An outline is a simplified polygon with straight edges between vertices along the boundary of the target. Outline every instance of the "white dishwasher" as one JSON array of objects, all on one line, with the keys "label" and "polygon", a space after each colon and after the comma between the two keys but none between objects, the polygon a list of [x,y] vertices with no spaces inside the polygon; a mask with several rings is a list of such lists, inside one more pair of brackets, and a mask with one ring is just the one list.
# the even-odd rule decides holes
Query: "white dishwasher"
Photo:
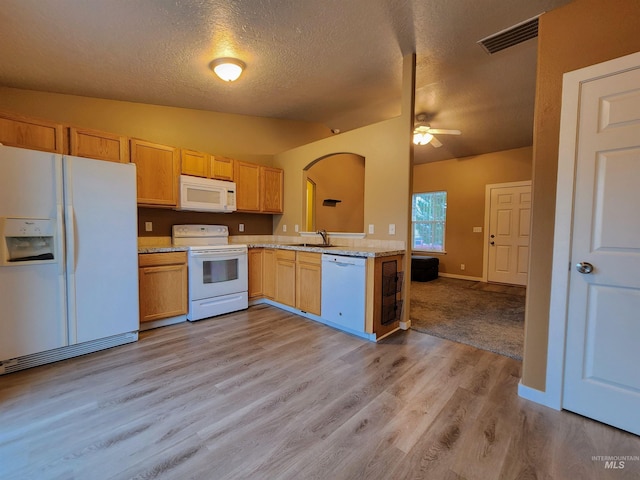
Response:
[{"label": "white dishwasher", "polygon": [[323,319],[354,331],[365,332],[365,306],[366,258],[324,254],[322,254],[322,286],[321,315]]}]

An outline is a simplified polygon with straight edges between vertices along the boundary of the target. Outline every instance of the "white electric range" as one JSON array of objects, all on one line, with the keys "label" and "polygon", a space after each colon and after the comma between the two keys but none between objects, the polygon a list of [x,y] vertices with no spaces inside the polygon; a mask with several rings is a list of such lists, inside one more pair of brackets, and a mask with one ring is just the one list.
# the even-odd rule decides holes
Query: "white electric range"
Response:
[{"label": "white electric range", "polygon": [[248,254],[246,245],[229,244],[229,236],[228,227],[223,225],[173,225],[172,242],[174,246],[188,246],[189,308],[187,316],[188,321],[195,321],[248,308]]}]

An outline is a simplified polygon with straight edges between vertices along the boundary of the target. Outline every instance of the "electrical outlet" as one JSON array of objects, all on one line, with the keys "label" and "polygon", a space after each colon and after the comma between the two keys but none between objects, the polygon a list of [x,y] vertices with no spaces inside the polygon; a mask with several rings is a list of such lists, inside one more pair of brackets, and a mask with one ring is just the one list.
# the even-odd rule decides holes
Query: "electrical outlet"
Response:
[{"label": "electrical outlet", "polygon": [[283,232],[287,232],[287,225],[285,224],[283,224],[282,229]]},{"label": "electrical outlet", "polygon": [[479,227],[473,227],[473,233],[481,233],[482,231],[482,227],[478,226]]},{"label": "electrical outlet", "polygon": [[368,233],[370,234],[374,234],[374,224],[369,224],[368,229]]},{"label": "electrical outlet", "polygon": [[152,222],[148,221],[146,222],[145,223],[145,230],[146,232],[150,232],[153,231],[153,226]]},{"label": "electrical outlet", "polygon": [[240,223],[239,226],[239,232],[244,232],[245,228],[245,225],[242,223]]},{"label": "electrical outlet", "polygon": [[297,224],[295,224],[294,228],[295,232],[299,232],[299,225]]},{"label": "electrical outlet", "polygon": [[395,224],[389,224],[389,235],[395,235]]},{"label": "electrical outlet", "polygon": [[466,267],[465,268],[465,264],[461,264],[460,266],[460,270],[464,271]]}]

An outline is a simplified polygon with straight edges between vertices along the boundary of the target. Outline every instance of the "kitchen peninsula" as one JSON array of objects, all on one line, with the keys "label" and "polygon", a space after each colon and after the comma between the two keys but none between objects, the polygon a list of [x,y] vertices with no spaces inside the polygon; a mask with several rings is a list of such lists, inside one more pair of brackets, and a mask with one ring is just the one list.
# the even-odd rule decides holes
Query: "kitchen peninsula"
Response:
[{"label": "kitchen peninsula", "polygon": [[246,243],[249,248],[249,294],[250,304],[267,303],[369,340],[376,341],[405,326],[400,323],[402,308],[403,259],[405,252],[400,242],[388,242],[390,246],[370,246],[376,243],[361,242],[367,246],[351,245],[333,245],[328,247],[310,240],[295,243],[301,237],[247,237],[236,237],[233,241]]}]

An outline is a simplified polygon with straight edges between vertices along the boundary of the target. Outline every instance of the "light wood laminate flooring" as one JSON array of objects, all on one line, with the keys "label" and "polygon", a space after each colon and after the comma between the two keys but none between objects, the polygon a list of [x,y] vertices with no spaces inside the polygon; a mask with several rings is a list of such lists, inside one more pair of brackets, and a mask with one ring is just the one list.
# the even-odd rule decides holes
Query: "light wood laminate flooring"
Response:
[{"label": "light wood laminate flooring", "polygon": [[640,461],[627,461],[623,469],[605,469],[605,463],[591,458],[600,455],[640,455],[640,438],[568,412],[558,412],[517,397],[521,364],[513,359],[412,331],[397,333],[376,345],[264,304],[245,311],[195,323],[185,323],[144,332],[137,343],[0,377],[0,477],[4,479],[181,479],[437,479],[639,479]]}]

